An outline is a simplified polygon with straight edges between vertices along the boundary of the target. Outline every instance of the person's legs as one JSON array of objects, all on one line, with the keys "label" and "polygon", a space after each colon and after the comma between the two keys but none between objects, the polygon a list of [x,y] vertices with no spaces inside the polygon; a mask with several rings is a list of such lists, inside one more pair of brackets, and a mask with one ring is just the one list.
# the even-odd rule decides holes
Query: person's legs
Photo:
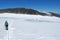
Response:
[{"label": "person's legs", "polygon": [[8,30],[8,25],[6,25],[6,30]]}]

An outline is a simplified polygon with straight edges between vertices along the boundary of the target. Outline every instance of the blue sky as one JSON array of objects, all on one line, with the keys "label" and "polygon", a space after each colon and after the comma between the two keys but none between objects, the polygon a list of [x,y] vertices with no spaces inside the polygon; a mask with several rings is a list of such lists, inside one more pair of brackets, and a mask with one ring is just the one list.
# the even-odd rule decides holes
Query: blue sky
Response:
[{"label": "blue sky", "polygon": [[26,8],[30,8],[41,11],[45,11],[50,12],[48,11],[60,13],[60,0],[0,0],[0,9],[5,8],[14,8],[19,7],[17,8],[21,7],[24,8],[22,7]]}]

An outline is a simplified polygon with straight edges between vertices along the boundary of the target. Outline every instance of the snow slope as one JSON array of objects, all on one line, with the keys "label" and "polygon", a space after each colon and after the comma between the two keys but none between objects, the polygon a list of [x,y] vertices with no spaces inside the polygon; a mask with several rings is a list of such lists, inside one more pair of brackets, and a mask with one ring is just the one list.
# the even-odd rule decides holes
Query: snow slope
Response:
[{"label": "snow slope", "polygon": [[[34,15],[20,14],[15,14],[7,13],[3,13],[5,14],[0,14],[0,40],[60,40],[60,18],[54,17],[42,16],[38,15]],[[8,21],[9,25],[9,30],[7,30],[9,31],[5,30],[5,28],[4,24],[6,20]]]}]

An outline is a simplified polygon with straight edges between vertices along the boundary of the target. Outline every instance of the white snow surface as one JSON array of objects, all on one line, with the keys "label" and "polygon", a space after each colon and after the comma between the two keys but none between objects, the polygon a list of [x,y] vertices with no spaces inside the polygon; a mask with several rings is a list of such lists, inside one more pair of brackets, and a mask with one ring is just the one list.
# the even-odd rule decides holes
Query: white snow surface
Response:
[{"label": "white snow surface", "polygon": [[[35,15],[19,14],[9,13],[2,13],[4,14],[0,14],[0,40],[60,40],[60,18],[56,17],[47,16]],[[7,30],[5,30],[5,21],[7,20],[9,24],[8,28],[9,26],[9,29]]]}]

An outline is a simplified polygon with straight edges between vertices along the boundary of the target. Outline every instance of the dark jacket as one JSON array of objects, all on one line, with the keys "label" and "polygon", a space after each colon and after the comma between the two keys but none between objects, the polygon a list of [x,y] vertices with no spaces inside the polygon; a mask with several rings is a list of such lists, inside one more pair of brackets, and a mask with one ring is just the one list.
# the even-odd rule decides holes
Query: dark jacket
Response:
[{"label": "dark jacket", "polygon": [[8,27],[8,22],[6,20],[5,25],[5,27]]}]

